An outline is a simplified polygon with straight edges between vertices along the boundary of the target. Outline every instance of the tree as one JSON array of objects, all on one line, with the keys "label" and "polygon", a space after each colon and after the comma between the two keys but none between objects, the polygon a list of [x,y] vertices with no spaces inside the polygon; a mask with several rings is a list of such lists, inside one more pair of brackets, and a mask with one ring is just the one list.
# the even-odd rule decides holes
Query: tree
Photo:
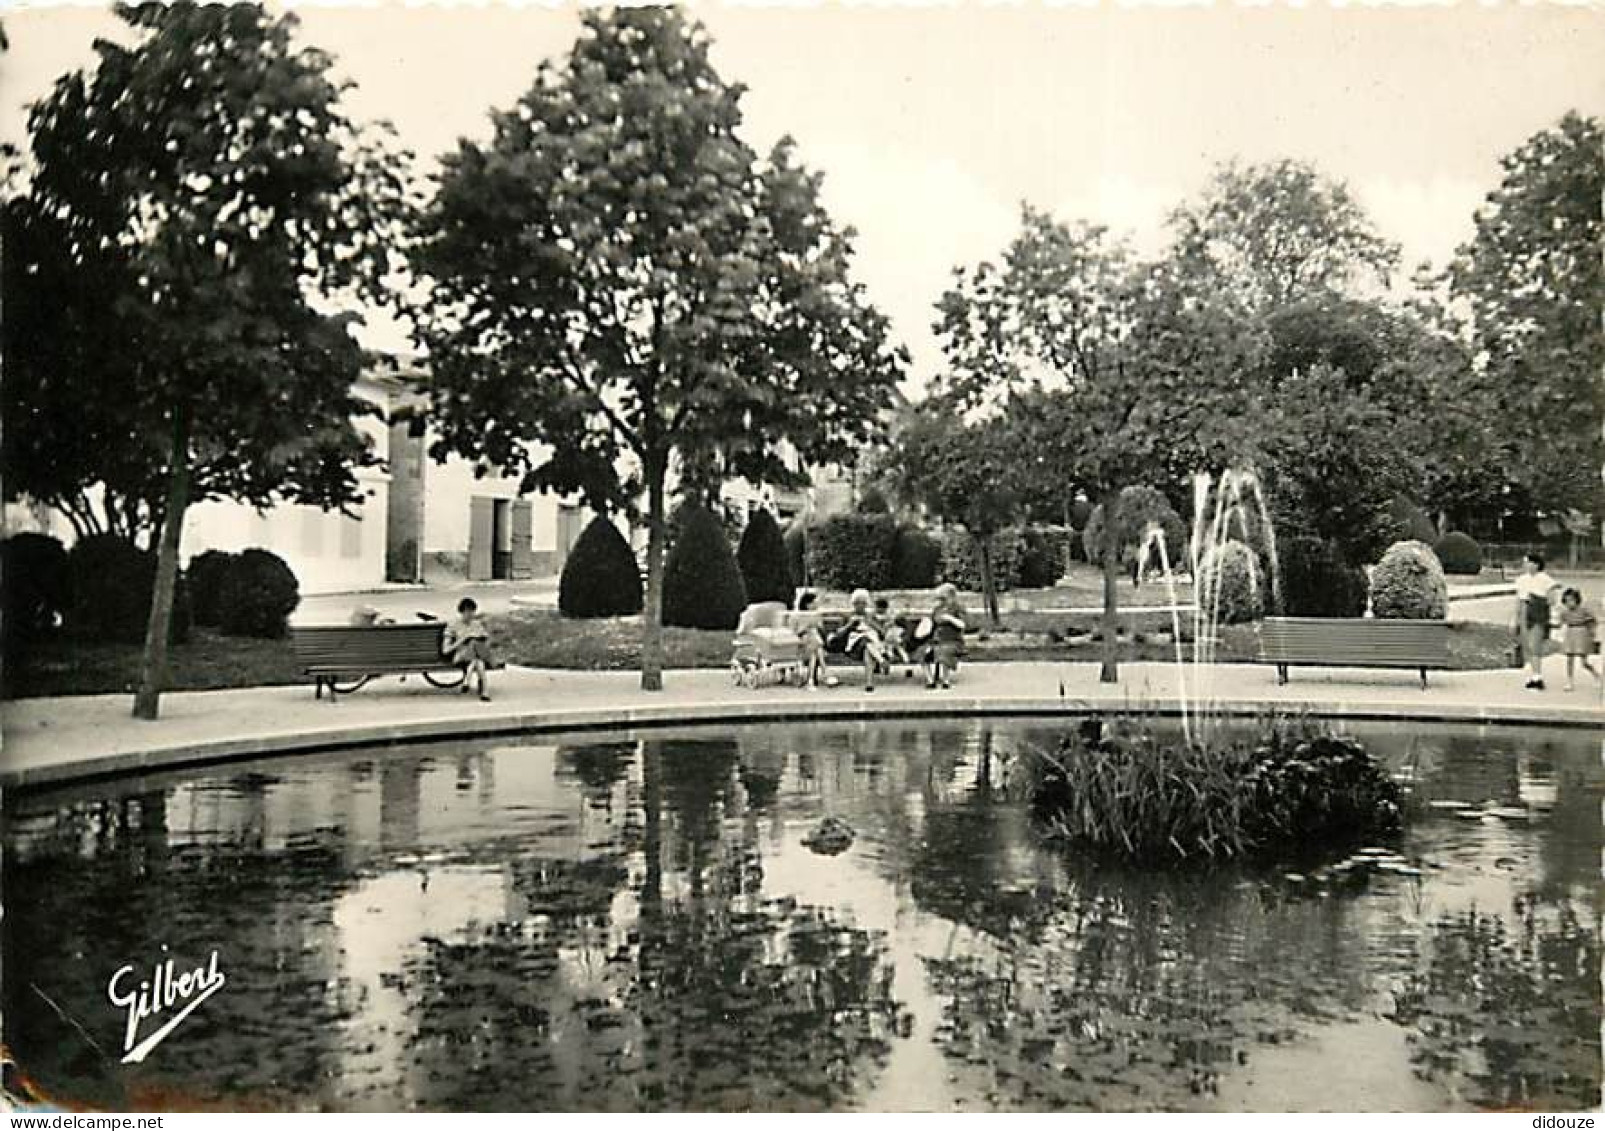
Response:
[{"label": "tree", "polygon": [[[1100,228],[1059,222],[1028,207],[1001,272],[982,267],[958,277],[958,285],[943,298],[938,326],[952,372],[937,392],[958,410],[1004,396],[1016,439],[1011,465],[1020,474],[1046,478],[1068,497],[1079,489],[1109,513],[1123,488],[1139,482],[1176,486],[1195,470],[1253,458],[1256,393],[1248,377],[1257,362],[1258,336],[1214,290],[1195,286],[1174,260],[1138,264]],[[1103,543],[1104,600],[1102,681],[1118,679],[1117,654],[1119,547],[1115,538]],[[970,334],[967,326],[1002,327],[997,335]]]},{"label": "tree", "polygon": [[1200,201],[1177,208],[1169,220],[1175,235],[1173,254],[1193,271],[1210,278],[1251,310],[1262,314],[1312,295],[1347,289],[1366,280],[1385,286],[1398,261],[1398,248],[1382,237],[1344,184],[1324,177],[1309,164],[1286,159],[1260,165],[1224,164],[1216,169]]},{"label": "tree", "polygon": [[[143,35],[132,48],[99,40],[94,74],[67,74],[29,115],[33,168],[27,193],[8,208],[8,226],[26,255],[8,271],[6,421],[7,438],[69,453],[73,477],[93,476],[127,513],[124,522],[160,531],[158,562],[135,715],[153,719],[158,711],[184,513],[192,501],[227,497],[263,506],[282,498],[340,507],[360,498],[353,468],[375,461],[352,418],[366,410],[350,389],[365,360],[350,331],[351,316],[326,313],[321,297],[358,291],[375,298],[402,192],[391,158],[342,114],[327,55],[293,45],[294,17],[272,18],[259,6],[119,6],[117,15]],[[58,488],[8,460],[22,490],[60,498]],[[70,408],[86,413],[95,450],[77,438]],[[63,285],[61,294],[32,285],[35,279]]]},{"label": "tree", "polygon": [[1459,250],[1449,276],[1453,295],[1469,307],[1473,345],[1483,360],[1476,379],[1498,406],[1498,434],[1513,488],[1543,510],[1554,514],[1570,508],[1597,513],[1605,443],[1601,430],[1605,414],[1605,336],[1599,312],[1605,308],[1605,275],[1600,256],[1605,168],[1601,161],[1602,133],[1598,119],[1568,112],[1556,126],[1540,131],[1502,160],[1504,178],[1479,209],[1474,238]]},{"label": "tree", "polygon": [[674,8],[586,12],[583,32],[566,61],[541,65],[533,85],[514,107],[494,115],[495,137],[487,147],[464,140],[445,160],[436,197],[421,219],[416,264],[431,283],[428,301],[417,313],[418,340],[432,358],[432,412],[441,437],[438,446],[520,477],[526,489],[578,490],[598,509],[633,508],[644,490],[648,539],[642,687],[661,689],[666,480],[673,462],[693,473],[711,463],[753,482],[795,482],[779,448],[784,439],[809,464],[845,462],[875,435],[902,368],[902,354],[887,344],[887,323],[850,279],[851,233],[837,229],[819,203],[819,178],[796,165],[788,138],[761,163],[739,135],[741,87],[726,84],[710,64],[708,37]]},{"label": "tree", "polygon": [[993,537],[1016,521],[1020,507],[1018,464],[1019,438],[1006,415],[994,415],[975,421],[956,420],[939,407],[917,419],[903,434],[899,446],[904,481],[918,486],[920,501],[941,520],[962,524],[977,546],[980,558],[983,598],[993,627],[1000,625],[995,565],[992,554]]}]

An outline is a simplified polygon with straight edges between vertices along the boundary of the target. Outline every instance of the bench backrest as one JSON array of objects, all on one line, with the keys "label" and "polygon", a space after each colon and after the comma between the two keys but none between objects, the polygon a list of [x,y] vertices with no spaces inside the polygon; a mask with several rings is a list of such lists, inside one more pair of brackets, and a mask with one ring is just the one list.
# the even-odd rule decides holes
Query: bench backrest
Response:
[{"label": "bench backrest", "polygon": [[1347,660],[1381,664],[1391,662],[1403,664],[1440,662],[1448,658],[1448,622],[1439,620],[1406,620],[1363,618],[1272,618],[1262,621],[1260,633],[1261,650],[1266,659],[1314,659]]},{"label": "bench backrest", "polygon": [[306,668],[360,668],[364,665],[404,667],[410,665],[426,667],[447,663],[441,648],[445,626],[444,622],[362,626],[308,626],[290,628],[291,644],[298,661]]}]

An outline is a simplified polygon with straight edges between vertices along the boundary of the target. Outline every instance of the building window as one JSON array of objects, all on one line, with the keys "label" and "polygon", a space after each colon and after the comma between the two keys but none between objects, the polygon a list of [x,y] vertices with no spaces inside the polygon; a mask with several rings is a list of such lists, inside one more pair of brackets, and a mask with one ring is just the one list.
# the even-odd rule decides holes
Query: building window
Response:
[{"label": "building window", "polygon": [[341,539],[341,553],[344,558],[357,558],[361,556],[362,550],[362,521],[361,517],[342,516]]},{"label": "building window", "polygon": [[314,507],[304,507],[302,513],[301,536],[301,548],[303,553],[314,556],[321,554],[323,545],[323,531],[324,513]]}]

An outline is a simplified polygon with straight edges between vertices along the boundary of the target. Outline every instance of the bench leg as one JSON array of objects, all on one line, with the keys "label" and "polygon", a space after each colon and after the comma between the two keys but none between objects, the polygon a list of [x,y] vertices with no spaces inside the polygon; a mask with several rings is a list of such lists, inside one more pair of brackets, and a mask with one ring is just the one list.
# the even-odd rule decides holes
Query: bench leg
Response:
[{"label": "bench leg", "polygon": [[1288,681],[1288,669],[1287,665],[1277,665],[1278,681],[1278,685],[1286,685]]},{"label": "bench leg", "polygon": [[1423,668],[1420,671],[1421,686],[1424,691],[1428,686],[1428,680],[1427,669]]}]

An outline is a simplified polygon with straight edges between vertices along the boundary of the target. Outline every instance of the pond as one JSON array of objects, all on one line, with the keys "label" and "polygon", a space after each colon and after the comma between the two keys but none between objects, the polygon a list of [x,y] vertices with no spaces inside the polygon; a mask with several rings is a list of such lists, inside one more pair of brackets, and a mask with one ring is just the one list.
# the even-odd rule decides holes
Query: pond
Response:
[{"label": "pond", "polygon": [[[1587,1108],[1600,1097],[1601,741],[1579,730],[1349,727],[1431,803],[1376,866],[1141,873],[1094,865],[1039,840],[1015,787],[1030,746],[1054,740],[1043,719],[778,725],[447,743],[245,763],[7,797],[3,1008],[10,1052],[34,1085],[59,1101],[106,1106],[331,1109],[724,1109],[1145,1110]],[[124,1064],[125,1012],[108,1000],[108,982],[119,967],[202,966],[214,950],[226,981],[139,1063]],[[826,816],[850,827],[851,845],[806,843]],[[142,1039],[180,1006],[139,1026]]]}]

